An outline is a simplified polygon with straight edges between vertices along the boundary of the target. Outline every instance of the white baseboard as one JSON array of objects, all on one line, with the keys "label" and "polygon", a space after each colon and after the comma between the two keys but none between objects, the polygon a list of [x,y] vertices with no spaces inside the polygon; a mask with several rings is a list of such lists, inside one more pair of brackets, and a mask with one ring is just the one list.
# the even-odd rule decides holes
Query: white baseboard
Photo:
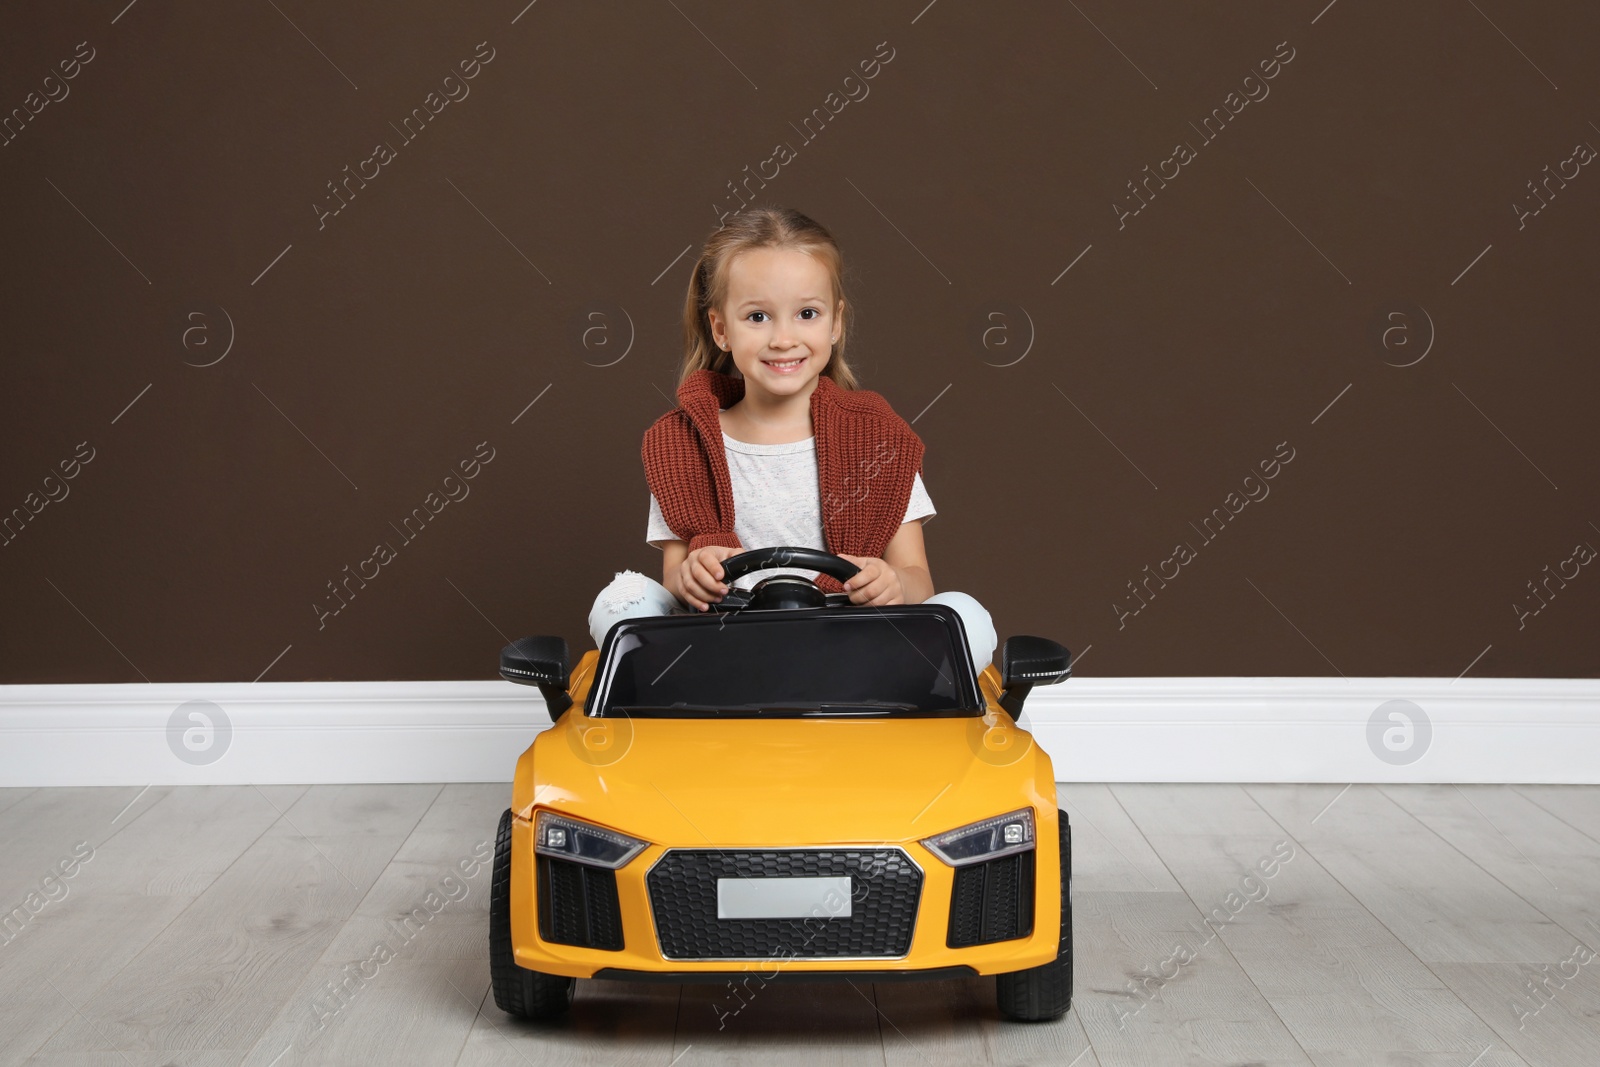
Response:
[{"label": "white baseboard", "polygon": [[[1268,678],[1238,677],[1090,678],[1036,690],[1027,700],[1025,721],[1051,757],[1061,781],[1600,783],[1600,679]],[[518,755],[548,722],[538,691],[500,681],[191,683],[0,686],[0,786],[429,782],[510,781]],[[1408,764],[1384,762],[1369,744],[1369,719],[1390,700],[1409,700],[1427,719],[1431,737],[1414,727]],[[204,700],[220,708],[232,735],[224,743],[217,714],[208,750],[202,720],[184,720],[201,752],[180,760],[169,743],[169,723],[181,705]],[[1403,721],[1380,723],[1403,742]],[[212,763],[190,762],[219,751]]]}]

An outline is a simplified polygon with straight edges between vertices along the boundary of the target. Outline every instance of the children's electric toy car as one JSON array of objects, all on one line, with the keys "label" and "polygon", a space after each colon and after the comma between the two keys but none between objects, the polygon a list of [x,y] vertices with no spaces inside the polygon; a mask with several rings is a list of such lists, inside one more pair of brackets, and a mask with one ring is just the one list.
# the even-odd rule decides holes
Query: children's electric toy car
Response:
[{"label": "children's electric toy car", "polygon": [[[514,1017],[551,1018],[567,1011],[578,978],[734,983],[737,991],[784,979],[942,979],[995,974],[999,1010],[1014,1020],[1057,1019],[1070,1008],[1072,985],[1070,827],[1056,804],[1052,761],[1014,721],[1031,686],[1068,679],[1071,653],[1053,640],[1014,635],[1003,646],[1000,665],[976,674],[960,615],[947,605],[858,606],[800,576],[778,574],[746,591],[733,587],[710,612],[620,620],[568,675],[567,645],[561,637],[525,637],[501,651],[502,677],[541,688],[553,720],[517,762],[511,807],[498,824],[490,904],[491,972],[496,1004]],[[725,559],[724,583],[766,567],[803,567],[846,581],[858,568],[838,556],[805,548],[770,548]]]}]

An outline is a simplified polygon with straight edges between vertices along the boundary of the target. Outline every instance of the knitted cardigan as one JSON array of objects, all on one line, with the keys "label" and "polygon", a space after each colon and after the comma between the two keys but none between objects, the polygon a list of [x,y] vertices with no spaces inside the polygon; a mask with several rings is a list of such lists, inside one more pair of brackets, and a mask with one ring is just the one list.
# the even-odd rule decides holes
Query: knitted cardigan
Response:
[{"label": "knitted cardigan", "polygon": [[[925,447],[920,438],[877,391],[843,389],[825,375],[819,377],[809,402],[816,447],[822,523],[827,552],[879,558],[903,521],[915,475],[919,472]],[[687,377],[677,391],[680,406],[658,418],[645,432],[642,451],[647,480],[669,528],[693,550],[710,545],[744,549],[734,531],[734,502],[718,410],[731,406],[744,395],[744,379],[701,368]],[[829,575],[818,575],[815,582],[827,592],[840,592],[843,586]]]}]

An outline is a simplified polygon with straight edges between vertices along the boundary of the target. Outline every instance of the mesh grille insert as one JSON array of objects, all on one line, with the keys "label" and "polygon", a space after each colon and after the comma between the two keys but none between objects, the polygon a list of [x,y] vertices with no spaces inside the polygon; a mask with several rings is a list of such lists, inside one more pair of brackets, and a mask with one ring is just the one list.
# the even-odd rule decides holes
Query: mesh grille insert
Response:
[{"label": "mesh grille insert", "polygon": [[612,950],[623,949],[622,927],[614,871],[583,864],[577,864],[541,855],[537,859],[537,896],[540,936],[549,942]]},{"label": "mesh grille insert", "polygon": [[955,871],[947,943],[948,947],[963,947],[1025,937],[1032,931],[1034,895],[1034,850],[959,868]]},{"label": "mesh grille insert", "polygon": [[[747,959],[901,957],[909,950],[922,884],[922,873],[901,849],[837,849],[791,850],[669,850],[646,877],[662,955],[671,959]],[[792,919],[719,919],[717,915],[717,879],[724,878],[826,877],[850,876],[852,897],[851,916]]]}]

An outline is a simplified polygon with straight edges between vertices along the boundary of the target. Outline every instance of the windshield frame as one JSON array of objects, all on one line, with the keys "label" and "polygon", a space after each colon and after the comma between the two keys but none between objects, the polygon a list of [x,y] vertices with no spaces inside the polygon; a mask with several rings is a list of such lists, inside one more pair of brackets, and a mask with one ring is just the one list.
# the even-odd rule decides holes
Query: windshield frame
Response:
[{"label": "windshield frame", "polygon": [[[726,613],[700,613],[632,618],[616,623],[607,634],[600,650],[598,667],[582,709],[584,715],[595,718],[710,719],[726,720],[807,718],[831,721],[878,721],[923,718],[982,717],[987,711],[987,704],[981,693],[962,622],[954,608],[939,603],[874,607],[850,605],[805,609],[740,610]],[[773,700],[773,707],[760,710],[733,709],[715,712],[650,708],[612,709],[608,707],[617,664],[615,651],[624,635],[679,627],[691,633],[696,629],[743,625],[741,616],[760,616],[765,622],[777,617],[784,626],[828,625],[828,621],[868,612],[882,615],[892,623],[897,619],[932,616],[941,620],[949,632],[954,659],[955,706],[947,709],[885,712],[883,708],[864,707],[858,714],[781,707],[785,701]],[[849,706],[850,701],[842,700],[833,703]]]}]

